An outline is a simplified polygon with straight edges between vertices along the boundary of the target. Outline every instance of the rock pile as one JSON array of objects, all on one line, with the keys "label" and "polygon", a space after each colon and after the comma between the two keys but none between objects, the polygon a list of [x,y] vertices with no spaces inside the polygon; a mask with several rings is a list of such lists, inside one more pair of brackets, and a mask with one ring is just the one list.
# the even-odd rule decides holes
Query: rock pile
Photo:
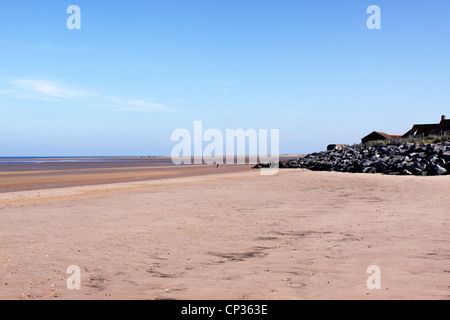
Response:
[{"label": "rock pile", "polygon": [[[394,144],[372,147],[350,147],[346,149],[334,150],[315,153],[310,154],[302,158],[278,162],[280,168],[304,168],[317,171],[332,171],[362,173],[379,173],[395,175],[416,175],[429,176],[450,174],[450,141],[446,141],[440,144],[394,143]],[[253,168],[259,168],[269,166],[266,164],[258,164]]]}]

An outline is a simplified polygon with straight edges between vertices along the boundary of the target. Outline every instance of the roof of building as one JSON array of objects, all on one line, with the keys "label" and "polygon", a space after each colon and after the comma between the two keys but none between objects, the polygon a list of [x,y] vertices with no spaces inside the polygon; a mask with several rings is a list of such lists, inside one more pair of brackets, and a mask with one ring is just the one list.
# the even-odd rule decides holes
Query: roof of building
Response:
[{"label": "roof of building", "polygon": [[445,116],[442,116],[441,121],[440,123],[434,124],[416,124],[407,132],[402,136],[405,137],[424,134],[425,135],[435,134],[439,134],[443,131],[449,131],[450,129],[450,119],[445,119]]},{"label": "roof of building", "polygon": [[376,133],[388,139],[390,135],[386,133],[377,131],[372,132],[375,133]]},{"label": "roof of building", "polygon": [[382,132],[376,131],[374,131],[372,132],[366,136],[361,139],[364,140],[370,136],[374,134],[378,134],[380,136],[384,137],[386,139],[394,139],[402,137],[402,135],[392,135]]}]

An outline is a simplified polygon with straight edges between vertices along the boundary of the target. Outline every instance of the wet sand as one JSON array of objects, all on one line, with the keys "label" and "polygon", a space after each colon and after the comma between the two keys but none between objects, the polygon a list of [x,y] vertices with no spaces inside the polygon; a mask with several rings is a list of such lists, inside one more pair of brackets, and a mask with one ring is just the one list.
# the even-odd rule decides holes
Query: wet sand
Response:
[{"label": "wet sand", "polygon": [[29,190],[74,186],[102,184],[119,182],[136,181],[181,177],[204,175],[251,170],[251,165],[220,165],[218,169],[215,165],[185,165],[181,166],[165,166],[143,167],[133,167],[129,168],[125,167],[111,168],[80,169],[60,170],[34,171],[22,171],[0,172],[0,193],[4,192]]},{"label": "wet sand", "polygon": [[[447,200],[450,189],[450,177],[414,177],[318,172],[288,169],[274,176],[261,176],[258,170],[153,180],[0,193],[0,299],[449,299],[450,285],[449,212]],[[66,271],[71,264],[81,268],[81,290],[69,290],[65,284],[69,276]],[[381,270],[381,289],[369,290],[366,285],[369,265],[378,265]]]},{"label": "wet sand", "polygon": [[[0,193],[4,192],[87,185],[147,180],[217,174],[250,170],[252,166],[247,159],[246,164],[226,164],[226,160],[218,168],[215,164],[211,165],[204,164],[200,165],[174,165],[170,157],[151,157],[147,158],[133,157],[99,157],[89,158],[84,158],[0,158]],[[280,160],[295,158],[301,155],[281,155]]]}]

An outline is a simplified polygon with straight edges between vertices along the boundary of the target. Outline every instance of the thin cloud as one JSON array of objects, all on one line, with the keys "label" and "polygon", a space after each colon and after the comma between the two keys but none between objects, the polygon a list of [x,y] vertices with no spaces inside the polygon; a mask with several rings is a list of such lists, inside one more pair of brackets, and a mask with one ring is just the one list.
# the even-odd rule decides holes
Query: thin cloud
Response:
[{"label": "thin cloud", "polygon": [[93,96],[93,93],[68,86],[64,84],[44,80],[24,79],[16,79],[10,82],[15,88],[26,92],[30,94],[35,94],[53,97],[57,98],[75,100],[79,100],[84,99],[88,97]]},{"label": "thin cloud", "polygon": [[11,95],[15,93],[15,91],[14,90],[6,89],[1,89],[0,87],[0,95]]},{"label": "thin cloud", "polygon": [[43,100],[45,101],[60,100],[76,102],[94,106],[98,106],[121,111],[173,111],[168,107],[154,102],[148,99],[125,98],[121,97],[105,95],[95,91],[82,89],[59,82],[45,80],[25,78],[13,79],[8,84],[8,88],[0,88],[0,95],[4,95],[17,98]]}]

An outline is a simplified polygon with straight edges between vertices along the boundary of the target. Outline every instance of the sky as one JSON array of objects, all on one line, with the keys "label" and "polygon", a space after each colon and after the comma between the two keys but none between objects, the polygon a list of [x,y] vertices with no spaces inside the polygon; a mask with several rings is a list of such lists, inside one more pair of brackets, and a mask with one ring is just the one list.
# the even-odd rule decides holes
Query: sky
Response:
[{"label": "sky", "polygon": [[[144,0],[115,1],[52,0],[0,0],[0,156],[130,156],[169,155],[176,143],[170,140],[173,130],[184,128],[193,132],[194,121],[202,121],[204,129],[279,129],[281,154],[298,154],[324,150],[329,143],[353,144],[374,130],[394,134],[404,134],[415,123],[438,123],[442,114],[450,114],[450,2],[446,0],[419,1],[415,0]],[[71,4],[80,7],[81,29],[68,29],[66,21],[73,15],[66,11]],[[380,8],[381,29],[368,29],[367,21],[371,15],[366,9],[372,4]]]}]

